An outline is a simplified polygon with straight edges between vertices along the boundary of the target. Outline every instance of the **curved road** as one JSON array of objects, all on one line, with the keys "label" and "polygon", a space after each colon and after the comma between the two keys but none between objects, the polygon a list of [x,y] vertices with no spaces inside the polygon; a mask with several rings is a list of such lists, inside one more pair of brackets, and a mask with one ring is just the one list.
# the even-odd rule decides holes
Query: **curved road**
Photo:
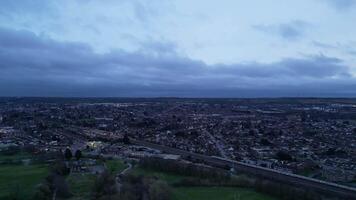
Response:
[{"label": "curved road", "polygon": [[128,173],[130,169],[131,170],[132,169],[132,165],[131,163],[127,163],[127,168],[126,168],[122,171],[116,175],[115,179],[118,193],[120,193],[121,187],[122,187],[121,178],[122,177]]}]

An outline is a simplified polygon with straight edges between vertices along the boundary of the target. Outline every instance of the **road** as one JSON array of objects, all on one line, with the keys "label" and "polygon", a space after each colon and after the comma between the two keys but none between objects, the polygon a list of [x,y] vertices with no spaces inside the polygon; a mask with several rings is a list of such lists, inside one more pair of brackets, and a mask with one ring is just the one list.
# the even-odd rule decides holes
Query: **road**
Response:
[{"label": "road", "polygon": [[130,170],[132,169],[132,164],[131,163],[127,163],[127,165],[128,167],[124,169],[120,174],[119,172],[119,176],[123,176],[127,174],[129,171]]},{"label": "road", "polygon": [[120,182],[122,182],[121,177],[125,176],[132,168],[132,164],[131,163],[127,163],[127,168],[126,168],[122,171],[116,175],[115,179],[118,193],[120,193],[121,187],[122,187],[122,183]]},{"label": "road", "polygon": [[219,151],[219,152],[221,156],[221,157],[225,158],[229,158],[228,157],[224,149],[224,145],[220,142],[222,141],[216,139],[211,133],[206,130],[204,132],[211,140],[212,141],[216,144],[215,145]]}]

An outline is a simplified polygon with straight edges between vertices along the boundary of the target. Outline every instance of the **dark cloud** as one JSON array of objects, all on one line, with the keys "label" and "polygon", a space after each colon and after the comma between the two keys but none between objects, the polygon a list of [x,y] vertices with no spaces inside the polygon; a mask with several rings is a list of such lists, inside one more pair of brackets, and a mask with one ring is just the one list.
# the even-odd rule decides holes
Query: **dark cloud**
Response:
[{"label": "dark cloud", "polygon": [[2,28],[0,32],[0,94],[4,96],[138,96],[206,96],[210,97],[225,96],[233,97],[250,96],[306,96],[339,95],[343,94],[356,95],[356,91],[349,89],[355,86],[356,82],[350,73],[348,66],[344,65],[342,60],[322,55],[299,58],[289,58],[273,63],[243,63],[227,65],[209,65],[201,61],[181,56],[177,53],[175,45],[171,43],[161,43],[152,41],[143,45],[142,49],[136,52],[129,52],[122,50],[114,50],[108,53],[101,54],[95,53],[87,44],[70,42],[60,42],[25,31],[20,30],[16,31]]},{"label": "dark cloud", "polygon": [[336,58],[332,58],[321,55],[322,56],[313,56],[301,59],[297,59],[291,58],[284,59],[278,62],[267,64],[255,63],[247,64],[227,65],[223,66],[219,69],[225,73],[227,73],[241,76],[254,77],[292,77],[296,76],[299,78],[307,77],[312,78],[325,78],[335,76],[351,76],[348,71],[349,70],[347,66],[343,65],[341,60]]},{"label": "dark cloud", "polygon": [[257,25],[253,26],[254,29],[268,34],[276,35],[284,39],[289,40],[295,40],[299,39],[303,37],[306,31],[306,30],[310,25],[307,23],[303,21],[296,20],[289,23],[285,23],[274,25]]}]

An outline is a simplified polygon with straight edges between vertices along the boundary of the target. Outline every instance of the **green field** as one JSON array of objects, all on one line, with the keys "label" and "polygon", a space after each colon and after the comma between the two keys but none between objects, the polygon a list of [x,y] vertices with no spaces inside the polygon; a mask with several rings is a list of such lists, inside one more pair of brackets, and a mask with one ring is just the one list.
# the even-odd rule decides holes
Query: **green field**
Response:
[{"label": "green field", "polygon": [[0,165],[0,199],[9,199],[9,196],[16,196],[22,199],[29,199],[34,193],[37,185],[47,176],[48,172],[48,165],[31,165],[27,166],[21,165]]},{"label": "green field", "polygon": [[[276,199],[264,194],[258,193],[252,189],[235,187],[173,187],[173,199],[176,200],[276,200]],[[166,181],[169,184],[173,184],[178,182],[187,177],[188,176],[183,176],[175,174],[162,172],[161,172],[138,167],[134,168],[132,173],[136,175],[140,175],[153,176],[157,177],[162,180]]]},{"label": "green field", "polygon": [[32,155],[29,154],[24,152],[19,152],[19,153],[12,155],[8,155],[0,154],[0,163],[5,162],[10,162],[8,161],[15,162],[22,162],[23,159],[28,159],[32,158]]},{"label": "green field", "polygon": [[108,160],[107,162],[106,160],[106,165],[109,171],[115,174],[120,172],[126,168],[127,167],[124,163],[123,161],[119,160]]},{"label": "green field", "polygon": [[174,196],[173,199],[176,200],[232,200],[274,200],[274,198],[268,196],[263,194],[258,193],[250,189],[241,188],[221,187],[176,187],[173,191]]},{"label": "green field", "polygon": [[133,169],[133,170],[132,174],[137,175],[154,176],[160,179],[165,181],[169,184],[172,184],[177,182],[183,179],[184,178],[186,178],[186,176],[182,176],[175,174],[162,172],[151,170],[140,168],[136,167],[138,168]]},{"label": "green field", "polygon": [[[16,165],[14,164],[9,165],[1,164],[0,167],[0,200],[10,199],[10,197],[19,197],[19,199],[31,199],[35,191],[37,185],[43,181],[48,174],[48,166],[44,164],[38,165],[30,165],[26,166],[21,164]],[[273,200],[275,199],[250,189],[234,187],[173,187],[173,200],[241,200]],[[68,185],[73,196],[70,200],[82,200],[90,198],[90,193],[92,189],[96,176],[92,174],[72,174],[67,177]],[[165,181],[171,185],[180,181],[187,176],[180,176],[180,175],[135,167],[131,173],[138,175],[153,176]],[[107,160],[106,165],[112,173],[118,173],[127,167],[122,160]],[[0,156],[0,159],[26,159],[29,155],[21,154],[11,156]]]},{"label": "green field", "polygon": [[[10,161],[15,162],[20,164],[0,164],[0,200],[5,199],[10,199],[10,197],[15,196],[19,197],[21,199],[30,199],[33,195],[35,191],[37,185],[41,183],[48,174],[49,169],[47,165],[43,164],[39,165],[23,165],[21,160],[31,158],[31,154],[23,153],[22,152],[14,155],[0,155],[0,161],[4,161],[8,162]],[[72,174],[67,177],[67,182],[71,192],[73,195],[72,200],[83,199],[88,199],[94,183],[95,179],[95,175],[91,174]],[[106,164],[109,170],[113,173],[118,173],[127,167],[122,160],[108,160]]]},{"label": "green field", "polygon": [[67,178],[67,182],[71,192],[73,195],[72,199],[71,197],[70,199],[72,200],[89,199],[90,197],[90,192],[92,189],[96,176],[92,174],[72,174]]},{"label": "green field", "polygon": [[[96,178],[96,175],[90,174],[72,174],[68,176],[67,181],[68,185],[73,196],[70,200],[83,200],[90,199],[90,195]],[[119,160],[109,160],[105,162],[108,169],[111,173],[116,174],[122,171],[122,170],[126,168],[126,166],[123,161]]]}]

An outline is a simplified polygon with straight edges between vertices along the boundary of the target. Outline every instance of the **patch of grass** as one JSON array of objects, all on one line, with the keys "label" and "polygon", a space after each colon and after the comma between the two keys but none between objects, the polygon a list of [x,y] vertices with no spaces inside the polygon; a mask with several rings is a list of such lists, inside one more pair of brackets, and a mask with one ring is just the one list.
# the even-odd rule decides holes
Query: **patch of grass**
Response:
[{"label": "patch of grass", "polygon": [[173,200],[184,200],[188,199],[201,200],[275,200],[270,196],[258,193],[251,189],[240,188],[224,187],[177,187],[173,189]]},{"label": "patch of grass", "polygon": [[298,173],[300,175],[309,177],[309,176],[313,175],[316,171],[315,169],[306,169]]},{"label": "patch of grass", "polygon": [[148,169],[141,168],[139,167],[135,167],[132,172],[134,175],[138,175],[153,176],[157,177],[160,179],[165,181],[169,184],[177,183],[178,182],[182,180],[182,179],[187,177],[188,176],[183,176],[171,173],[162,172]]},{"label": "patch of grass", "polygon": [[[72,174],[68,176],[67,181],[68,185],[73,196],[70,200],[83,200],[90,199],[91,192],[95,182],[96,176],[97,175],[91,174]],[[122,160],[108,160],[105,162],[109,171],[115,174],[120,172],[126,168],[126,166]]]},{"label": "patch of grass", "polygon": [[48,166],[43,164],[44,165],[30,165],[26,166],[22,165],[0,165],[0,199],[8,199],[10,195],[15,195],[22,199],[28,199],[33,196],[37,185],[43,181],[48,174]]},{"label": "patch of grass", "polygon": [[96,176],[92,174],[72,174],[67,178],[67,182],[71,192],[72,192],[73,196],[71,199],[72,200],[88,199],[90,198],[90,194],[94,184]]},{"label": "patch of grass", "polygon": [[[257,192],[253,189],[237,187],[202,187],[204,186],[198,187],[182,187],[172,186],[173,192],[173,200],[184,200],[188,199],[195,200],[276,200],[276,199],[268,195]],[[132,173],[136,175],[155,176],[162,180],[166,181],[168,184],[172,185],[179,182],[183,179],[189,176],[183,176],[171,173],[167,173],[138,167],[135,167],[132,172]],[[193,176],[189,178],[194,178]]]},{"label": "patch of grass", "polygon": [[108,160],[107,162],[106,160],[106,165],[109,171],[113,173],[114,174],[118,173],[125,169],[127,167],[122,160]]},{"label": "patch of grass", "polygon": [[33,156],[31,154],[24,152],[19,152],[19,153],[12,155],[7,155],[0,153],[0,163],[2,162],[9,161],[16,162],[20,162],[24,159],[31,159]]}]

